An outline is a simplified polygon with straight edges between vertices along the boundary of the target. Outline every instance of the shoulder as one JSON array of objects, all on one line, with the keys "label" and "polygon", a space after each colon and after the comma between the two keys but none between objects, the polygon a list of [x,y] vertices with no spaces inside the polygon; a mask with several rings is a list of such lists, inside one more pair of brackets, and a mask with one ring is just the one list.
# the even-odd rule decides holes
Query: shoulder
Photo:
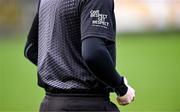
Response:
[{"label": "shoulder", "polygon": [[104,10],[108,10],[106,9],[110,10],[108,9],[113,10],[114,10],[114,0],[77,0],[79,1],[78,5],[79,4],[78,6],[80,11],[82,11],[84,9],[91,9],[92,8],[98,10],[96,9]]},{"label": "shoulder", "polygon": [[85,5],[89,4],[94,5],[103,5],[110,6],[114,4],[114,0],[80,0],[78,1],[82,4],[80,5]]}]

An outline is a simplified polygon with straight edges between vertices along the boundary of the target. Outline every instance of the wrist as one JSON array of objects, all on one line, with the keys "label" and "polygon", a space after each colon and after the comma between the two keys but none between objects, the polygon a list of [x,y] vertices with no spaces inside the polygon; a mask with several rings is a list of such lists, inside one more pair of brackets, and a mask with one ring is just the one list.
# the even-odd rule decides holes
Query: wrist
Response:
[{"label": "wrist", "polygon": [[126,94],[128,90],[127,81],[124,76],[123,79],[122,84],[114,88],[115,91],[118,96],[124,96]]}]

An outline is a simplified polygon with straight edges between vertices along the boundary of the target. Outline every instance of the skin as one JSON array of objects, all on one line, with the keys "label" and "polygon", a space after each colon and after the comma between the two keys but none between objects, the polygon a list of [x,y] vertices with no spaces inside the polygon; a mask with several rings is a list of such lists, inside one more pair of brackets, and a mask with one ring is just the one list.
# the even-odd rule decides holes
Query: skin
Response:
[{"label": "skin", "polygon": [[135,97],[135,91],[132,87],[128,85],[127,80],[125,77],[125,84],[127,85],[128,89],[127,93],[123,96],[117,96],[117,98],[116,99],[119,105],[125,106],[129,104],[134,101]]}]

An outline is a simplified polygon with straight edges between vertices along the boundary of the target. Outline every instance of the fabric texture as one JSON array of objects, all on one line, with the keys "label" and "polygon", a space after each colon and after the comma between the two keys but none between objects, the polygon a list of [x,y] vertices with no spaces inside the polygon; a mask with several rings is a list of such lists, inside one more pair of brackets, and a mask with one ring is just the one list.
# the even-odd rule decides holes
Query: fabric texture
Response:
[{"label": "fabric texture", "polygon": [[[107,38],[113,41],[115,37],[115,32],[113,27],[116,27],[112,23],[111,17],[113,16],[113,0],[53,0],[41,0],[39,11],[39,28],[38,51],[38,69],[39,85],[45,88],[55,88],[65,90],[79,90],[102,91],[114,91],[102,82],[98,80],[89,68],[83,58],[81,54],[82,54],[81,50],[82,42],[81,44],[82,39],[86,37],[94,34],[102,38]],[[88,22],[85,22],[85,17],[93,18],[91,20],[87,20]],[[88,29],[84,27],[89,25],[92,28]],[[109,10],[106,9],[105,6],[109,6]],[[97,4],[95,8],[91,6]],[[92,21],[92,25],[87,23]],[[87,29],[85,31],[82,29]],[[108,32],[107,34],[104,32]],[[98,32],[101,31],[101,33]]]},{"label": "fabric texture", "polygon": [[[42,87],[47,91],[51,93],[59,93],[63,92],[68,94],[68,96],[54,96],[46,95],[41,105],[40,110],[41,112],[48,111],[62,112],[65,111],[78,111],[89,112],[87,111],[120,112],[117,108],[108,98],[96,96],[97,97],[73,96],[69,96],[71,92],[74,93],[85,92],[89,93],[92,92],[97,93],[101,93],[105,94],[114,91],[110,86],[111,80],[107,83],[103,78],[98,79],[91,69],[87,64],[82,55],[82,44],[89,38],[94,38],[104,39],[107,52],[109,53],[109,57],[112,62],[113,69],[116,65],[115,48],[115,37],[116,31],[114,11],[114,5],[113,0],[41,0],[39,6],[38,11],[30,31],[25,49],[25,56],[38,67],[38,84]],[[87,54],[89,51],[86,51]]]}]

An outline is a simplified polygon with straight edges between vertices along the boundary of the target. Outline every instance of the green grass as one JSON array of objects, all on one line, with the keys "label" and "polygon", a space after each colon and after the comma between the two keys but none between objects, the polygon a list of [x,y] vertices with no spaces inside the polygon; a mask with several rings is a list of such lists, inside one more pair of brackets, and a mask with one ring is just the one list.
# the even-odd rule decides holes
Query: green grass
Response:
[{"label": "green grass", "polygon": [[[122,107],[123,106],[118,106],[122,111],[127,112],[180,112],[180,47],[180,42],[179,33],[171,33],[163,34],[150,34],[118,35],[117,42],[117,68],[120,73],[125,75],[128,79],[130,84],[136,89],[136,98],[134,102],[128,106]],[[44,94],[44,90],[38,87],[37,84],[36,67],[26,60],[23,56],[23,51],[25,39],[19,38],[0,40],[0,111],[38,111],[39,105],[42,99]],[[115,94],[111,94],[111,100],[117,104]]]}]

